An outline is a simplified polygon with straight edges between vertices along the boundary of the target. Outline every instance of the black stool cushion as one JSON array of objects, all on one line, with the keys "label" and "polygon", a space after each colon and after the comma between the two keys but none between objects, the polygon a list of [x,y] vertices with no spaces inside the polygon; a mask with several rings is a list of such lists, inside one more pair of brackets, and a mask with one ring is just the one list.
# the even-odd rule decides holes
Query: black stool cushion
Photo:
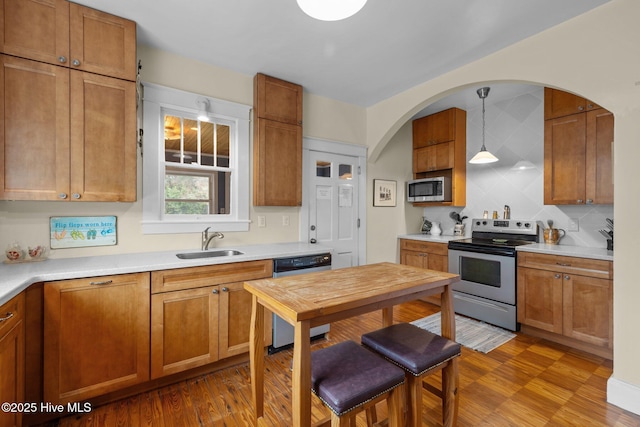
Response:
[{"label": "black stool cushion", "polygon": [[352,341],[345,341],[311,353],[311,371],[312,390],[335,414],[341,415],[359,406],[404,382],[404,371],[381,357]]},{"label": "black stool cushion", "polygon": [[373,332],[362,335],[362,344],[372,349],[403,368],[417,376],[434,367],[452,358],[461,355],[461,346],[457,343],[416,326],[408,323],[399,323]]}]

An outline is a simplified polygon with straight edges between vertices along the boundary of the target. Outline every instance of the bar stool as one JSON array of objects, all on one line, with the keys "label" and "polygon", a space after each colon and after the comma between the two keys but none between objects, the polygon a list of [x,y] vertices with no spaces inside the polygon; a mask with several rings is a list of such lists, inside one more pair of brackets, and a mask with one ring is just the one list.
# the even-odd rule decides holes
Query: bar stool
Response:
[{"label": "bar stool", "polygon": [[331,411],[331,427],[344,426],[356,427],[355,415],[359,412],[368,408],[385,399],[387,400],[390,427],[401,427],[403,412],[402,387],[398,387],[404,383],[405,377],[404,371],[376,354],[352,341],[345,341],[311,353],[311,376],[312,390]]},{"label": "bar stool", "polygon": [[[443,417],[444,425],[455,423],[458,405],[457,392],[457,375],[454,371],[453,360],[461,354],[461,346],[457,343],[408,323],[400,323],[362,335],[362,344],[380,354],[390,361],[404,369],[407,386],[407,400],[409,407],[407,413],[407,426],[421,426],[422,398],[422,387],[437,395],[442,399]],[[427,384],[423,384],[423,380],[429,375],[442,369],[442,389],[440,390]]]}]

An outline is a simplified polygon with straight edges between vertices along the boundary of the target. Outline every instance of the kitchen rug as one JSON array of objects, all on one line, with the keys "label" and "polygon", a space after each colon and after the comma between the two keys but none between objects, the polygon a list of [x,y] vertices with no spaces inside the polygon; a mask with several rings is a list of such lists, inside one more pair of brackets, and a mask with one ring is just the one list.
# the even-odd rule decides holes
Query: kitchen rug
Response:
[{"label": "kitchen rug", "polygon": [[[487,353],[514,338],[516,335],[504,329],[482,322],[459,315],[455,315],[456,333],[456,342],[464,346],[483,353]],[[410,323],[436,334],[441,334],[441,315],[439,312]]]}]

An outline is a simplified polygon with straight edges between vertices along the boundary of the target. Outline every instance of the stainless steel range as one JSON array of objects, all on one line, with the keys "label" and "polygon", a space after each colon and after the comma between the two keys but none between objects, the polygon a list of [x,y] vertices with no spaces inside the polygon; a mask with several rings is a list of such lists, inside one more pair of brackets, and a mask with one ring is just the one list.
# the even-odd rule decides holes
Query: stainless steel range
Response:
[{"label": "stainless steel range", "polygon": [[518,330],[516,306],[516,246],[539,242],[539,228],[535,220],[502,219],[472,219],[472,238],[450,241],[448,245],[449,272],[459,274],[462,280],[453,287],[455,312],[514,331]]}]

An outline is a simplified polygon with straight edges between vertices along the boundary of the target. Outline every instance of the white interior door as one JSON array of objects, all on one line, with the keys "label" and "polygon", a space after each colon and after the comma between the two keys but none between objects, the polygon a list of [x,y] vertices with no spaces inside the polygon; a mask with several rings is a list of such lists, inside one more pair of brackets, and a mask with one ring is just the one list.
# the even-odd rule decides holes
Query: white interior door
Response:
[{"label": "white interior door", "polygon": [[324,152],[310,151],[308,173],[309,193],[309,240],[333,248],[333,256],[332,263],[333,269],[358,265],[358,224],[359,200],[358,157]]}]

